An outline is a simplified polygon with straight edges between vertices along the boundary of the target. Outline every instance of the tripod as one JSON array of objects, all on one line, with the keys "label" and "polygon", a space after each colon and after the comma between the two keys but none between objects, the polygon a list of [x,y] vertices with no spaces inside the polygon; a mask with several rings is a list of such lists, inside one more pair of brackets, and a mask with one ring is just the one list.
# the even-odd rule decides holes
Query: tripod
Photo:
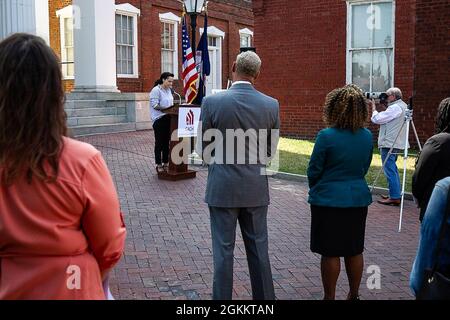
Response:
[{"label": "tripod", "polygon": [[386,157],[382,164],[382,166],[376,176],[371,188],[372,193],[377,181],[389,158],[392,154],[396,143],[399,138],[402,131],[406,125],[406,131],[404,147],[404,164],[402,182],[400,212],[399,227],[398,232],[401,232],[402,228],[403,213],[404,207],[404,202],[406,179],[406,173],[408,154],[408,143],[409,139],[410,127],[412,127],[420,151],[422,151],[422,146],[419,140],[418,136],[413,120],[413,115],[412,102],[411,100],[405,113],[404,120],[403,124],[398,133],[395,140]]}]

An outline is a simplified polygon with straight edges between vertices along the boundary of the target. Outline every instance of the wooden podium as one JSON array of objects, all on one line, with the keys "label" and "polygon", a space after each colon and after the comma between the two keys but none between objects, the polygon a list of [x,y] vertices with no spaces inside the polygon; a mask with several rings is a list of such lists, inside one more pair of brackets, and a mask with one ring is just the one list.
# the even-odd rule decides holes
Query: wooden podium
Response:
[{"label": "wooden podium", "polygon": [[[188,154],[182,154],[183,159],[182,164],[178,165],[174,164],[172,160],[172,150],[179,144],[185,142],[185,139],[192,139],[190,138],[178,138],[175,141],[171,139],[170,143],[169,156],[169,167],[168,171],[163,171],[158,173],[158,178],[162,180],[176,181],[196,178],[196,171],[190,170],[188,168]],[[172,136],[174,132],[178,129],[179,113],[179,107],[185,107],[193,109],[201,107],[199,105],[185,104],[176,104],[170,108],[163,111],[165,113],[170,117],[170,131]]]}]

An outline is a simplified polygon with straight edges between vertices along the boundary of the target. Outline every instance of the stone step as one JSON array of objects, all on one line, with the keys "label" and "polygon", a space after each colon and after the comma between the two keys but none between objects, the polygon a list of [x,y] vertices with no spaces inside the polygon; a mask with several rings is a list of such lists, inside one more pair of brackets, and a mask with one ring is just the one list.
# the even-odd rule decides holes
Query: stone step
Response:
[{"label": "stone step", "polygon": [[120,123],[118,124],[92,125],[80,126],[70,128],[72,135],[76,137],[81,136],[104,134],[115,133],[136,131],[136,123]]},{"label": "stone step", "polygon": [[83,117],[69,118],[68,120],[69,126],[75,126],[96,125],[115,124],[122,123],[126,123],[127,121],[127,115],[107,115],[105,116],[97,116]]},{"label": "stone step", "polygon": [[126,109],[124,106],[123,108],[117,107],[102,107],[100,108],[92,108],[70,109],[66,109],[66,111],[68,118],[81,117],[102,116],[113,115],[111,116],[120,115],[125,115],[126,113]]},{"label": "stone step", "polygon": [[65,108],[68,109],[74,109],[93,108],[98,108],[105,107],[107,103],[106,100],[67,100],[65,103]]},{"label": "stone step", "polygon": [[68,118],[67,121],[67,125],[69,128],[77,126],[77,119],[75,118]]}]

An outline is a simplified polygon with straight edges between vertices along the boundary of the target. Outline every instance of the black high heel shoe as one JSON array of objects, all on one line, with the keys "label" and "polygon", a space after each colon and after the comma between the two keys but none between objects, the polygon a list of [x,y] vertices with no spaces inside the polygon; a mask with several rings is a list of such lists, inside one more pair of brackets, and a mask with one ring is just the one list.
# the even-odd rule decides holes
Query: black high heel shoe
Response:
[{"label": "black high heel shoe", "polygon": [[359,301],[360,299],[360,295],[355,296],[351,296],[350,293],[347,298],[347,300],[352,301]]}]

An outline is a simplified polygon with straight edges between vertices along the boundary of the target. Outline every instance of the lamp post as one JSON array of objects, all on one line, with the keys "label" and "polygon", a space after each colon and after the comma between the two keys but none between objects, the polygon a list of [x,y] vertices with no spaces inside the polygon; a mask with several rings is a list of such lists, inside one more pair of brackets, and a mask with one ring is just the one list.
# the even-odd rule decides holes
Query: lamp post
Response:
[{"label": "lamp post", "polygon": [[196,48],[196,33],[197,21],[197,17],[202,11],[206,1],[204,0],[184,0],[184,4],[186,11],[186,13],[190,16],[191,24],[191,30],[192,34],[191,38],[192,44],[192,51],[195,52]]},{"label": "lamp post", "polygon": [[[197,21],[197,17],[202,11],[205,5],[206,1],[204,0],[184,0],[184,5],[186,12],[190,17],[191,21],[191,28],[192,34],[191,38],[192,44],[192,51],[194,55],[194,60],[196,56],[196,33]],[[194,152],[194,138],[191,138],[191,153]]]}]

